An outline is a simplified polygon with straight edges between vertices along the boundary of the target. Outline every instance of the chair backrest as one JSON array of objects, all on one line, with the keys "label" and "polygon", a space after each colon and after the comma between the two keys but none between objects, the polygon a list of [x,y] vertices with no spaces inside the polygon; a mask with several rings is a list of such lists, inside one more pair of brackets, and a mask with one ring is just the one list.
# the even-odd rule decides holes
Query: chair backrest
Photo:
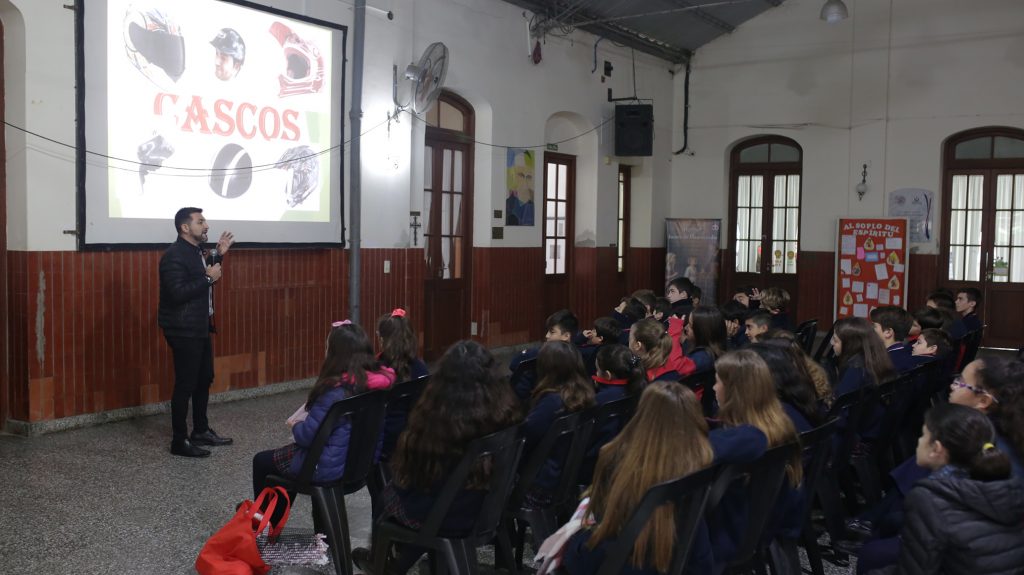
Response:
[{"label": "chair backrest", "polygon": [[857,442],[858,434],[862,427],[868,413],[868,408],[876,390],[875,386],[863,386],[837,398],[830,407],[826,419],[845,419],[845,424],[840,431],[841,436],[833,454],[833,461],[849,463],[850,457]]},{"label": "chair backrest", "polygon": [[805,523],[810,520],[810,514],[818,484],[825,466],[828,461],[832,445],[832,440],[837,430],[838,418],[833,418],[818,427],[800,434],[800,442],[803,452],[804,473],[803,477],[801,509],[801,515],[804,519]]},{"label": "chair backrest", "polygon": [[429,374],[403,382],[394,384],[387,391],[386,403],[389,411],[395,408],[399,408],[407,411],[411,410],[412,406],[418,399],[429,382],[430,378]]},{"label": "chair backrest", "polygon": [[963,337],[962,342],[963,349],[957,370],[962,372],[965,367],[976,358],[983,336],[983,327],[976,330],[969,332]]},{"label": "chair backrest", "polygon": [[[551,505],[557,509],[575,501],[577,496],[578,475],[594,429],[595,407],[590,409],[564,415],[555,420],[542,440],[533,450],[520,471],[518,480],[509,499],[509,506],[513,508],[521,508],[528,492],[548,460],[553,457],[561,457],[561,470],[557,486],[552,494]],[[555,453],[560,447],[562,452]]]},{"label": "chair backrest", "polygon": [[473,529],[468,537],[489,539],[494,537],[512,485],[524,442],[519,436],[519,427],[511,427],[474,440],[469,443],[459,463],[449,474],[420,530],[421,536],[436,537],[454,501],[461,491],[465,489],[468,478],[478,460],[488,457],[490,472],[486,493]]},{"label": "chair backrest", "polygon": [[510,379],[515,380],[516,377],[519,376],[536,371],[537,358],[535,357],[521,360],[511,374]]},{"label": "chair backrest", "polygon": [[801,447],[797,441],[770,449],[758,459],[752,462],[726,465],[712,486],[707,505],[706,515],[713,517],[720,501],[733,483],[739,481],[744,481],[743,495],[746,499],[748,514],[742,537],[735,552],[729,560],[732,565],[745,563],[755,556],[764,531],[777,500],[786,476],[786,466],[799,451]]},{"label": "chair backrest", "polygon": [[820,363],[824,359],[834,357],[834,351],[831,345],[831,340],[834,333],[834,326],[828,330],[828,331],[815,352],[813,358],[815,361]]},{"label": "chair backrest", "polygon": [[707,371],[693,374],[680,380],[680,383],[687,386],[693,391],[702,390],[701,401],[703,413],[707,417],[714,417],[717,411],[717,405],[716,396],[713,387],[715,383],[715,370]]},{"label": "chair backrest", "polygon": [[649,489],[615,540],[606,551],[605,558],[596,575],[617,575],[623,571],[632,555],[635,542],[655,511],[665,504],[674,503],[676,531],[676,543],[673,549],[672,562],[667,575],[680,575],[683,571],[699,525],[702,519],[710,488],[719,471],[718,467],[713,466],[678,479],[655,485]]},{"label": "chair backrest", "polygon": [[297,487],[304,491],[312,482],[317,464],[330,436],[342,418],[349,418],[350,434],[344,474],[340,481],[346,485],[357,485],[365,480],[373,462],[381,432],[385,412],[386,390],[378,390],[350,396],[333,404],[321,424],[307,453],[296,480]]},{"label": "chair backrest", "polygon": [[811,354],[813,349],[814,339],[816,338],[818,319],[810,319],[801,323],[794,332],[798,341],[801,345],[807,354]]},{"label": "chair backrest", "polygon": [[613,437],[604,437],[602,432],[614,425],[617,430],[621,430],[633,415],[638,404],[640,393],[620,398],[594,407],[593,412],[594,425],[591,444],[600,440],[607,441]]}]

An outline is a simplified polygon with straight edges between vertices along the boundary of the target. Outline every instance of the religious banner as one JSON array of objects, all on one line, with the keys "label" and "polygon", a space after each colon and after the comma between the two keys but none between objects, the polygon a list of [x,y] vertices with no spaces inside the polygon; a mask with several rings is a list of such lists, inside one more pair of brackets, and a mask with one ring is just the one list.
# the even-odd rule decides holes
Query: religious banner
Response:
[{"label": "religious banner", "polygon": [[853,316],[867,318],[871,310],[877,307],[888,305],[906,306],[908,262],[908,224],[905,218],[840,218],[838,224],[836,277],[835,282],[835,319]]},{"label": "religious banner", "polygon": [[712,304],[716,301],[719,276],[719,251],[721,228],[721,219],[666,219],[666,288],[670,281],[681,276],[686,277],[702,290],[701,304]]}]

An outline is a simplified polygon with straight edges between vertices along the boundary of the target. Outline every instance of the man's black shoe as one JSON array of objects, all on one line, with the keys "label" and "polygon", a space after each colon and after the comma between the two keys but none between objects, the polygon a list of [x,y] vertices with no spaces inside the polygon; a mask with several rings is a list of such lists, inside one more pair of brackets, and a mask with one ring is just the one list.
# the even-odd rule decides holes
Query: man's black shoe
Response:
[{"label": "man's black shoe", "polygon": [[218,446],[223,446],[233,444],[233,439],[219,436],[212,428],[200,433],[193,432],[191,436],[191,440],[195,445]]},{"label": "man's black shoe", "polygon": [[210,456],[211,452],[208,450],[198,447],[188,440],[172,441],[171,448],[170,450],[173,455],[198,458]]}]

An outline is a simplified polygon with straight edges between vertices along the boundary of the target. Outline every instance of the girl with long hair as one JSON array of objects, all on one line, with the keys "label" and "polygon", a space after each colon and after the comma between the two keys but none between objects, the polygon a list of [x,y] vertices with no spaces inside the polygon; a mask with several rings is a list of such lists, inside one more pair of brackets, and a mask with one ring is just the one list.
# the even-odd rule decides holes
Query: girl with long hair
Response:
[{"label": "girl with long hair", "polygon": [[[765,436],[767,449],[799,441],[795,426],[784,410],[778,398],[774,381],[767,363],[754,351],[745,349],[727,353],[716,361],[716,382],[714,388],[720,407],[718,415],[724,429],[753,427]],[[715,557],[730,557],[740,543],[745,528],[747,513],[745,497],[731,488],[723,497],[709,523]],[[776,515],[780,512],[779,505],[788,510],[794,492],[801,484],[803,472],[802,461],[798,451],[786,467],[788,483],[784,484],[779,503],[776,507]]]},{"label": "girl with long hair", "polygon": [[831,405],[833,398],[832,385],[825,369],[809,355],[805,351],[802,345],[791,331],[774,329],[768,331],[762,336],[762,340],[772,345],[786,347],[789,355],[794,361],[796,368],[811,381],[818,404],[827,407]]},{"label": "girl with long hair", "polygon": [[[417,341],[406,316],[406,311],[400,307],[380,317],[377,324],[377,333],[381,343],[381,352],[377,359],[384,365],[394,369],[396,376],[396,383],[404,383],[428,375],[429,371],[425,363],[417,356]],[[404,429],[415,398],[408,401],[388,402],[383,429],[384,441],[381,456],[381,461],[387,461],[394,450],[399,436]]]},{"label": "girl with long hair", "polygon": [[695,372],[696,366],[693,361],[682,353],[679,338],[683,328],[682,321],[677,318],[669,318],[669,330],[660,322],[652,318],[647,318],[635,323],[629,332],[629,349],[640,358],[647,374],[648,381],[667,380],[676,381]]},{"label": "girl with long hair", "polygon": [[697,306],[691,312],[685,326],[684,333],[690,345],[687,355],[695,364],[695,373],[702,373],[714,370],[714,361],[726,351],[728,337],[725,320],[721,312],[717,307],[709,306]]},{"label": "girl with long hair", "polygon": [[[553,340],[543,344],[538,354],[536,368],[539,381],[532,394],[530,408],[523,426],[525,442],[521,463],[528,461],[533,451],[543,439],[553,423],[558,417],[588,408],[596,404],[593,383],[587,375],[580,353],[574,345],[568,342]],[[568,445],[558,444],[542,469],[537,475],[527,497],[529,506],[542,506],[550,501],[551,493],[557,485]]]},{"label": "girl with long hair", "polygon": [[[650,487],[707,468],[714,460],[714,453],[708,437],[708,427],[696,396],[686,387],[671,382],[656,381],[644,389],[635,415],[616,438],[602,448],[589,492],[591,498],[583,523],[595,522],[592,527],[576,533],[565,546],[562,565],[572,575],[595,574],[603,561],[608,542],[617,537]],[[676,538],[673,506],[667,505],[656,510],[636,541],[626,573],[663,573],[668,570]],[[687,573],[709,573],[714,566],[703,525],[691,551],[687,567]]]},{"label": "girl with long hair", "polygon": [[837,398],[865,386],[875,386],[895,374],[894,367],[880,339],[875,332],[871,322],[864,318],[849,317],[836,320],[831,344],[837,358],[838,380],[834,394]]},{"label": "girl with long hair", "polygon": [[917,575],[938,573],[961,574],[984,573],[988,575],[1019,574],[1024,563],[1024,485],[1018,479],[1010,479],[1010,461],[995,444],[995,430],[987,417],[977,410],[954,404],[939,404],[927,413],[916,453],[917,464],[930,470],[931,475],[917,483],[907,496],[905,521],[899,540],[901,548],[896,573]]},{"label": "girl with long hair", "polygon": [[[401,434],[391,464],[393,479],[382,493],[384,513],[401,524],[417,530],[426,519],[448,475],[458,464],[472,440],[518,424],[522,416],[519,402],[505,378],[498,377],[496,362],[488,350],[478,343],[463,339],[452,345],[438,362],[436,371],[411,412],[406,430]],[[481,462],[471,472],[468,487],[458,495],[442,525],[442,530],[451,533],[464,533],[472,530],[489,481],[489,469]],[[426,550],[407,546],[400,546],[397,558],[388,572],[405,573]],[[368,549],[354,549],[353,559],[365,566],[371,555]]]},{"label": "girl with long hair", "polygon": [[646,374],[639,357],[635,356],[626,346],[615,344],[603,346],[599,351],[595,360],[596,368],[596,375],[592,378],[594,382],[596,391],[595,401],[599,405],[625,397],[640,393],[647,383]]},{"label": "girl with long hair", "polygon": [[785,412],[793,423],[798,433],[809,431],[823,422],[823,415],[814,385],[803,366],[801,358],[795,355],[785,339],[768,339],[763,342],[751,344],[748,349],[758,354],[767,363],[775,386],[776,394]]},{"label": "girl with long hair", "polygon": [[[303,408],[289,419],[294,443],[277,449],[256,453],[252,461],[254,494],[258,495],[263,490],[267,475],[277,474],[289,477],[296,477],[324,418],[333,404],[348,397],[368,391],[388,388],[395,380],[394,371],[379,364],[374,357],[372,346],[364,330],[358,325],[347,320],[333,323],[326,342],[326,355],[316,381],[309,393]],[[335,426],[320,457],[313,479],[317,482],[329,482],[339,479],[344,473],[350,435],[350,422],[343,418]]]}]

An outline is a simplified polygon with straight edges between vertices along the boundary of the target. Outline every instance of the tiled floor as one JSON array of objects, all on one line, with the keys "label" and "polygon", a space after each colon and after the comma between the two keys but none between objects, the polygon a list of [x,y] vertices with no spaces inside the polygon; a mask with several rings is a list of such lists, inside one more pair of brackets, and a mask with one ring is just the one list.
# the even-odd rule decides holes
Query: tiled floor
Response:
[{"label": "tiled floor", "polygon": [[[256,452],[288,443],[290,434],[283,422],[305,398],[302,391],[209,406],[211,423],[218,432],[236,439],[233,446],[216,449],[211,457],[198,460],[175,457],[168,453],[170,422],[167,414],[31,438],[0,435],[0,573],[45,575],[71,572],[95,574],[191,574],[194,560],[204,541],[232,515],[236,503],[251,496],[251,456]],[[370,505],[365,490],[346,498],[353,545],[365,545],[370,535]],[[312,529],[308,500],[302,498],[293,511],[288,528]],[[833,568],[828,573],[846,573],[850,570]]]}]

